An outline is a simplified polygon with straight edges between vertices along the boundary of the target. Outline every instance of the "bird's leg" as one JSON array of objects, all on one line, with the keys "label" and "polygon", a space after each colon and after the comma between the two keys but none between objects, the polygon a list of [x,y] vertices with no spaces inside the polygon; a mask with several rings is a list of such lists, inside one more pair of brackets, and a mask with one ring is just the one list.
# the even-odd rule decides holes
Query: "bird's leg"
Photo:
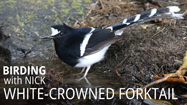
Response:
[{"label": "bird's leg", "polygon": [[[86,76],[91,66],[86,67],[88,68],[85,67],[82,69],[86,68],[86,71],[83,77],[77,80],[79,81],[86,78],[87,80]],[[81,70],[81,72],[82,72],[82,71]]]},{"label": "bird's leg", "polygon": [[86,67],[83,67],[83,68],[79,74],[82,74],[85,70]]},{"label": "bird's leg", "polygon": [[87,74],[90,69],[91,66],[88,66],[83,77],[86,77]]},{"label": "bird's leg", "polygon": [[79,81],[83,79],[85,79],[85,80],[90,87],[91,85],[91,84],[87,78],[86,77],[88,73],[89,69],[90,71],[91,66],[88,66],[87,68],[85,67],[82,69],[81,74],[85,69],[86,68],[86,69],[85,73],[83,77],[77,80]]},{"label": "bird's leg", "polygon": [[85,70],[86,67],[83,67],[80,73],[76,74],[74,74],[74,76],[77,75],[82,74]]},{"label": "bird's leg", "polygon": [[83,77],[86,81],[89,86],[93,86],[92,85],[86,77]]}]

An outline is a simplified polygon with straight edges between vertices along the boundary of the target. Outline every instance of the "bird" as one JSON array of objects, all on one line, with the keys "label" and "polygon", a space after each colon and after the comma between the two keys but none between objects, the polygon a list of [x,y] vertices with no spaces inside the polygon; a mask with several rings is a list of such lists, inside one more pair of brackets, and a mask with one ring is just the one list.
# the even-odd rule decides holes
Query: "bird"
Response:
[{"label": "bird", "polygon": [[167,7],[157,8],[149,10],[125,19],[113,25],[109,26],[105,28],[95,27],[74,28],[73,28],[65,24],[61,25],[60,24],[51,26],[51,35],[43,37],[41,38],[46,39],[53,39],[56,52],[56,53],[61,60],[67,64],[71,66],[79,68],[83,68],[81,72],[82,74],[86,68],[83,78],[87,78],[86,77],[92,65],[100,61],[104,58],[105,54],[110,46],[117,41],[120,40],[124,30],[126,27],[134,25],[138,23],[142,23],[148,21],[163,18],[170,18],[183,19],[183,14],[175,14],[175,12],[179,12],[180,8],[177,6],[169,6]]}]

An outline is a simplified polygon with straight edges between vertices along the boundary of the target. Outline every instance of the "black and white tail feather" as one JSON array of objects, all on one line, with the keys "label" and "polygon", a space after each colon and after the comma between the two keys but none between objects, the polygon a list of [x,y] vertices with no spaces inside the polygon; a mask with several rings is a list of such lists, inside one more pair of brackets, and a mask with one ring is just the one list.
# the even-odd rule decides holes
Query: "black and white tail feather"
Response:
[{"label": "black and white tail feather", "polygon": [[136,15],[123,20],[111,26],[107,27],[107,29],[109,29],[115,33],[115,35],[122,35],[123,31],[123,29],[129,26],[133,25],[137,23],[149,21],[161,18],[172,18],[183,19],[182,15],[184,14],[175,14],[175,12],[179,12],[180,10],[181,9],[177,6],[169,6],[167,7],[161,8],[155,9],[157,8],[141,13]]}]

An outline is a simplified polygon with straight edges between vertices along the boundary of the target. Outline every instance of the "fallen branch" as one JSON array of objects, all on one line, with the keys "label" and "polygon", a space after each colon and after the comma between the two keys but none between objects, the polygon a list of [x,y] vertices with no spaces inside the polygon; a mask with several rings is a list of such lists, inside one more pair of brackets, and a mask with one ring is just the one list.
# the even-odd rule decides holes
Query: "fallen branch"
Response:
[{"label": "fallen branch", "polygon": [[[186,82],[186,77],[181,77],[183,76],[179,77],[168,77],[166,81],[164,82],[169,82],[182,83]],[[155,77],[154,75],[154,78],[159,79],[163,78],[161,76],[160,78],[157,74]],[[163,74],[163,77],[165,77],[170,74]]]}]

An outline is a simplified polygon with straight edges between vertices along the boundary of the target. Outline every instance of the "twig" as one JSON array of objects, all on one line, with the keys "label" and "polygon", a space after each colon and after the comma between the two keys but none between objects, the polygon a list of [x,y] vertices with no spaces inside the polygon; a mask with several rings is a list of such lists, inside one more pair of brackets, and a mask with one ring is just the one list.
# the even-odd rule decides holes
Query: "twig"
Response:
[{"label": "twig", "polygon": [[154,34],[151,38],[152,38],[158,34],[158,33],[162,32],[165,28],[165,26],[163,29]]},{"label": "twig", "polygon": [[187,9],[183,14],[183,16],[187,14]]},{"label": "twig", "polygon": [[120,77],[121,77],[121,76],[117,70],[115,70],[117,75]]},{"label": "twig", "polygon": [[[88,15],[92,12],[93,8],[94,7],[92,7],[85,17],[86,19]],[[96,5],[97,5],[100,0],[98,0],[93,4]]]},{"label": "twig", "polygon": [[117,70],[117,68],[123,64],[125,62],[123,61],[127,61],[125,60],[130,56],[125,57],[115,68],[116,70],[116,73],[120,78],[121,76]]},{"label": "twig", "polygon": [[158,7],[162,7],[162,6],[159,2],[152,0],[146,0],[149,2],[158,6]]},{"label": "twig", "polygon": [[116,67],[116,69],[124,63],[125,60],[126,62],[126,60],[129,56],[125,57]]},{"label": "twig", "polygon": [[101,4],[102,9],[104,9],[103,1],[101,0],[99,0]]},{"label": "twig", "polygon": [[180,26],[183,28],[187,28],[187,26]]}]

